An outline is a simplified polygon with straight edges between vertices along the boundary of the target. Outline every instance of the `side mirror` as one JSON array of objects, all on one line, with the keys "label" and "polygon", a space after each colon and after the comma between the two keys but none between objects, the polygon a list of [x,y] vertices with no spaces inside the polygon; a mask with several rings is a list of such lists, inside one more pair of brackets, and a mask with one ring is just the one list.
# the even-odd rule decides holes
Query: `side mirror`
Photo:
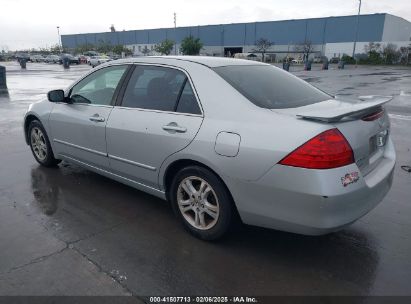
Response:
[{"label": "side mirror", "polygon": [[64,90],[52,90],[47,93],[48,100],[51,102],[65,102]]}]

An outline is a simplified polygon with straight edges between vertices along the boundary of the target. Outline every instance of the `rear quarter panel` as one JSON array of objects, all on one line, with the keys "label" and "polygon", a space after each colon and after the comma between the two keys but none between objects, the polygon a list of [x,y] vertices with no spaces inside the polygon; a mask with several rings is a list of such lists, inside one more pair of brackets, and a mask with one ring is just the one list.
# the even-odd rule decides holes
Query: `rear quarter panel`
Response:
[{"label": "rear quarter panel", "polygon": [[[293,115],[278,114],[266,109],[255,106],[212,70],[198,64],[187,69],[192,79],[202,105],[204,113],[204,121],[194,141],[183,150],[168,157],[163,164],[159,173],[159,186],[164,188],[163,181],[165,171],[170,164],[179,159],[190,159],[198,161],[208,166],[219,174],[224,180],[224,176],[236,179],[251,181],[257,180],[289,153],[311,138],[327,129],[333,128],[332,125],[298,119]],[[217,135],[223,131],[239,134],[241,138],[239,151],[236,157],[228,157],[217,154],[214,147]]]}]

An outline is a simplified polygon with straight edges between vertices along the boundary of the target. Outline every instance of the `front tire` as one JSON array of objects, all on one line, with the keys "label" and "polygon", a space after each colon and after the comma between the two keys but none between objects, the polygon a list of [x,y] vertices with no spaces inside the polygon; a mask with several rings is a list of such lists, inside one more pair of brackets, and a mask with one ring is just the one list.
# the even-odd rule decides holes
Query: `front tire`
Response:
[{"label": "front tire", "polygon": [[42,125],[38,120],[34,120],[29,124],[28,134],[29,144],[34,157],[39,164],[46,167],[51,167],[55,166],[61,162],[61,160],[55,159],[47,134]]},{"label": "front tire", "polygon": [[231,197],[227,189],[223,183],[214,173],[207,169],[199,166],[189,166],[179,171],[176,175],[171,185],[169,196],[174,212],[181,221],[186,229],[196,237],[205,240],[216,240],[226,234],[230,228],[233,216],[233,205]]}]

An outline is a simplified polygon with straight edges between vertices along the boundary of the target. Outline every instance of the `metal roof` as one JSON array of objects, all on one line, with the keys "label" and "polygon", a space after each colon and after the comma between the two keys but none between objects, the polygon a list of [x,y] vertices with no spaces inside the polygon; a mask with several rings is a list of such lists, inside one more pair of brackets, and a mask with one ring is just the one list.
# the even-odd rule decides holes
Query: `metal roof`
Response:
[{"label": "metal roof", "polygon": [[[73,48],[79,45],[90,44],[96,45],[102,42],[107,42],[115,45],[156,44],[166,39],[170,39],[180,43],[182,39],[190,35],[200,39],[204,46],[237,46],[254,45],[259,38],[265,38],[278,45],[296,44],[308,40],[315,44],[347,42],[354,41],[356,34],[357,15],[348,16],[274,21],[196,26],[124,31],[66,35],[62,35],[62,42],[65,47]],[[408,29],[411,23],[403,18],[387,14],[382,13],[378,14],[360,15],[359,22],[358,41],[373,41],[392,40],[409,40],[410,33]],[[389,26],[398,30],[384,31]],[[396,39],[390,39],[394,35]]]}]

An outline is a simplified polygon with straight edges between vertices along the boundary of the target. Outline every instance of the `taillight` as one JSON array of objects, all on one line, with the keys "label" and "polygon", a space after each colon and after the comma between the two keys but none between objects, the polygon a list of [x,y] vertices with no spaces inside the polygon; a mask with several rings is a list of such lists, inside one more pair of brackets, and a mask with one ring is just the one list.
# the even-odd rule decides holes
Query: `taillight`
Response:
[{"label": "taillight", "polygon": [[361,118],[364,121],[373,121],[383,116],[384,114],[384,109],[382,108],[380,108],[374,112],[365,116]]},{"label": "taillight", "polygon": [[341,132],[337,129],[330,129],[318,135],[299,147],[279,162],[280,164],[289,166],[313,169],[330,169],[345,166],[354,163],[354,155],[351,146]]}]

